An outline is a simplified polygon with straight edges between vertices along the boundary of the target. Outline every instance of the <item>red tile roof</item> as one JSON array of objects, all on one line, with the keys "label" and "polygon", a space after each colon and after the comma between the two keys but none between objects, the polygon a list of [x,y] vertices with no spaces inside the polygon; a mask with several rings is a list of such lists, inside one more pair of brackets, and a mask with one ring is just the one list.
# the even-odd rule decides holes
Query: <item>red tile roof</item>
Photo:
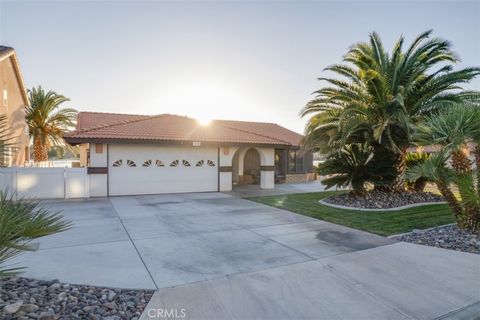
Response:
[{"label": "red tile roof", "polygon": [[88,142],[94,140],[132,140],[181,142],[194,141],[220,143],[258,144],[271,145],[299,146],[304,136],[273,123],[220,120],[215,120],[206,126],[202,126],[194,119],[188,117],[168,114],[162,114],[153,116],[149,115],[116,114],[112,113],[80,112],[78,116],[77,129],[65,135],[67,142],[74,143]]}]

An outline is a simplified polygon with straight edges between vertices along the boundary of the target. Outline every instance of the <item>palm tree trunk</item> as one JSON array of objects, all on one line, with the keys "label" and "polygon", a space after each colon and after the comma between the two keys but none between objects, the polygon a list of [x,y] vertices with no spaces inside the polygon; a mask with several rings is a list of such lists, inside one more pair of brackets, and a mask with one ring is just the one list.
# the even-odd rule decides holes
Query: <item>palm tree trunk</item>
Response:
[{"label": "palm tree trunk", "polygon": [[397,153],[396,160],[395,169],[397,175],[393,183],[393,189],[396,191],[401,192],[405,190],[405,185],[406,166],[406,162],[407,148],[402,148],[398,154]]},{"label": "palm tree trunk", "polygon": [[43,143],[40,137],[35,137],[34,140],[34,148],[33,153],[34,157],[34,161],[37,162],[47,161],[48,159],[48,150],[47,146]]},{"label": "palm tree trunk", "polygon": [[[467,203],[463,207],[463,214],[460,220],[463,220],[459,224],[462,228],[471,232],[477,232],[480,225],[479,223],[480,215],[480,210],[475,204]],[[457,150],[452,153],[452,166],[457,174],[458,176],[464,175],[468,175],[472,174],[472,162],[465,153],[461,150]],[[466,198],[466,195],[460,191],[460,195],[462,198]],[[478,158],[476,157],[475,161],[478,166]],[[477,181],[477,193],[478,191],[478,183]],[[478,177],[478,169],[477,171],[477,179]]]},{"label": "palm tree trunk", "polygon": [[477,187],[477,193],[480,197],[480,143],[477,143],[474,150],[475,160],[476,169]]},{"label": "palm tree trunk", "polygon": [[459,174],[463,174],[471,172],[471,167],[472,163],[468,157],[466,156],[462,150],[457,150],[453,152],[451,157],[452,161],[452,166],[458,175]]},{"label": "palm tree trunk", "polygon": [[443,195],[448,204],[452,210],[453,213],[459,225],[461,224],[462,209],[458,201],[452,191],[451,191],[446,183],[439,181],[440,182],[436,182],[437,187],[442,195]]}]

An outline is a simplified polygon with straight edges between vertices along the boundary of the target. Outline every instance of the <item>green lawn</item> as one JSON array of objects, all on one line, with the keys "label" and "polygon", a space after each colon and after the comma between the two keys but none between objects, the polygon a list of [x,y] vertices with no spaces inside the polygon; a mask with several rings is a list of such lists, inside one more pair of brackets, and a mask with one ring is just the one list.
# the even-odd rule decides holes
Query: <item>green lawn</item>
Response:
[{"label": "green lawn", "polygon": [[385,236],[401,233],[408,232],[414,229],[422,229],[452,223],[454,220],[450,210],[446,204],[429,205],[397,211],[371,212],[337,209],[319,204],[318,200],[340,192],[325,192],[309,193],[274,196],[252,197],[247,199],[315,218]]}]

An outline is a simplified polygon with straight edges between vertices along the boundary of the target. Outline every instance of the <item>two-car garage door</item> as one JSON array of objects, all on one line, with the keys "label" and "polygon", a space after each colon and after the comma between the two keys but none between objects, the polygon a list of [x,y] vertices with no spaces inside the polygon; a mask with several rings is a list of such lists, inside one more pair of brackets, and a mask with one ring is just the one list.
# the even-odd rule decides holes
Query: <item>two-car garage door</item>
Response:
[{"label": "two-car garage door", "polygon": [[154,194],[165,193],[196,192],[218,191],[218,186],[218,148],[200,147],[188,147],[145,145],[109,145],[108,155],[109,195],[116,195]]}]

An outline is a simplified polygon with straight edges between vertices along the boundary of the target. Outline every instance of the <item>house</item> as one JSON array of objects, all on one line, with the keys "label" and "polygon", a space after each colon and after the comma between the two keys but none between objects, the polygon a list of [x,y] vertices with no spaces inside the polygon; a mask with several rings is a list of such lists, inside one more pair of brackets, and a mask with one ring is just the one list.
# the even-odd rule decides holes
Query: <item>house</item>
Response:
[{"label": "house", "polygon": [[255,183],[266,189],[274,187],[275,182],[300,182],[314,179],[312,152],[304,152],[301,148],[302,135],[272,123],[216,120],[207,125],[202,125],[194,119],[188,117],[168,114],[148,115],[117,114],[89,112],[79,112],[76,130],[65,135],[66,141],[73,145],[80,145],[82,166],[88,167],[87,171],[90,176],[90,196],[126,195],[191,192],[224,191],[231,190],[234,184]]},{"label": "house", "polygon": [[25,121],[25,109],[28,104],[28,99],[25,87],[20,70],[18,61],[13,48],[0,46],[0,115],[6,115],[8,123],[8,130],[7,135],[12,138],[8,142],[12,144],[11,151],[6,158],[0,159],[0,166],[14,166],[22,165],[29,160],[29,142],[28,127]]}]

